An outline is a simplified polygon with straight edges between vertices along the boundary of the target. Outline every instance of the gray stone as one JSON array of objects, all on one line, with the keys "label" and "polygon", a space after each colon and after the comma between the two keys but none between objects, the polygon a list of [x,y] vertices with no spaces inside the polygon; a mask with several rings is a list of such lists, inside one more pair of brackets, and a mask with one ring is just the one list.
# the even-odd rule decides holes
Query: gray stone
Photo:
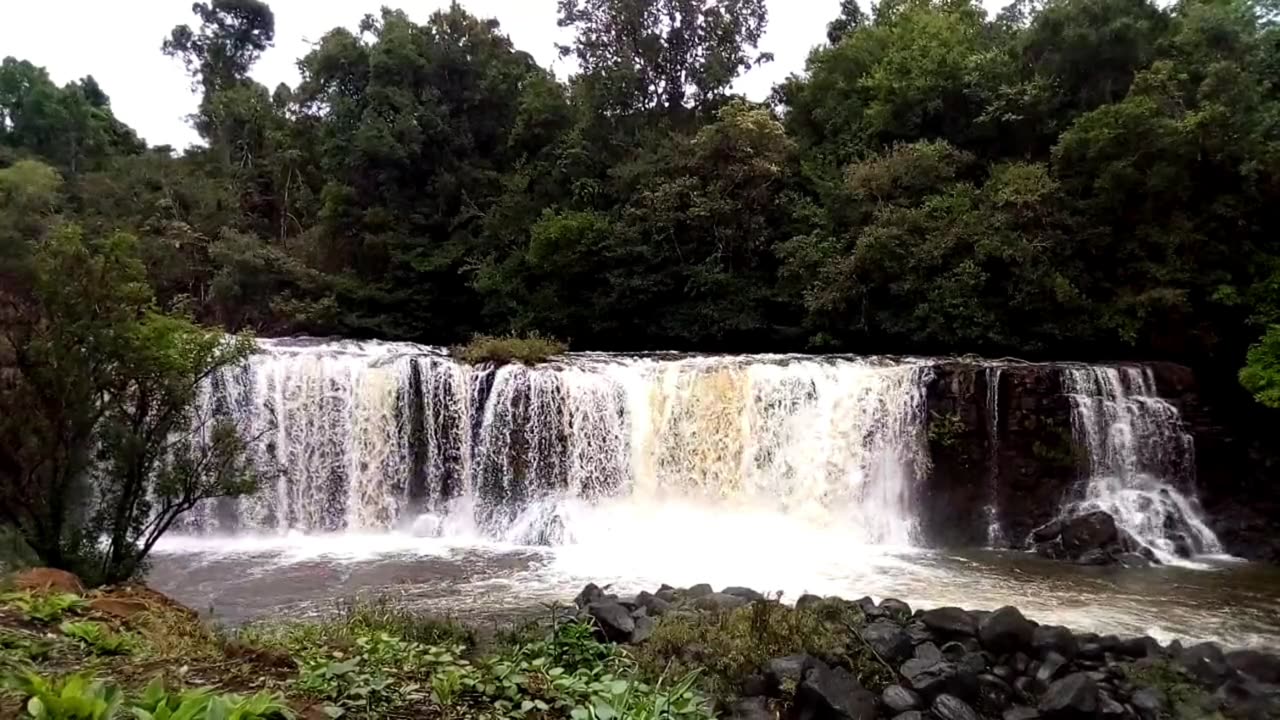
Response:
[{"label": "gray stone", "polygon": [[765,600],[765,596],[757,591],[750,588],[734,586],[730,586],[721,591],[722,594],[730,595],[742,598],[749,602]]},{"label": "gray stone", "polygon": [[698,610],[715,611],[731,610],[747,605],[748,601],[742,597],[720,593],[711,593],[705,595],[699,596],[692,602]]},{"label": "gray stone", "polygon": [[1219,685],[1234,673],[1233,668],[1228,664],[1220,647],[1213,643],[1205,642],[1183,649],[1177,657],[1178,663],[1200,682],[1205,685],[1215,687]]},{"label": "gray stone", "polygon": [[1016,675],[1016,673],[1010,665],[998,665],[991,669],[992,674],[1006,682],[1010,682]]},{"label": "gray stone", "polygon": [[703,596],[712,594],[714,591],[711,585],[705,583],[701,583],[690,587],[684,593],[685,597],[690,598],[698,598]]},{"label": "gray stone", "polygon": [[1230,652],[1225,655],[1225,661],[1232,669],[1245,674],[1260,682],[1276,685],[1280,685],[1280,657],[1254,650],[1239,650]]},{"label": "gray stone", "polygon": [[1162,650],[1159,642],[1148,636],[1140,636],[1122,639],[1116,647],[1116,652],[1131,658],[1138,658],[1158,656]]},{"label": "gray stone", "polygon": [[1154,688],[1142,688],[1133,693],[1130,699],[1130,703],[1141,720],[1157,720],[1163,715],[1165,704],[1164,694],[1159,690]]},{"label": "gray stone", "polygon": [[940,649],[933,642],[926,642],[918,645],[914,648],[914,657],[919,659],[933,661],[939,661],[943,659]]},{"label": "gray stone", "polygon": [[913,710],[902,713],[898,715],[894,716],[892,720],[924,720],[924,716],[922,712],[917,710]]},{"label": "gray stone", "polygon": [[968,652],[959,660],[958,665],[962,671],[970,674],[977,675],[986,672],[989,668],[989,663],[985,655],[980,652]]},{"label": "gray stone", "polygon": [[575,606],[579,608],[584,608],[593,603],[601,600],[605,597],[603,590],[593,583],[588,583],[574,599]]},{"label": "gray stone", "polygon": [[1119,534],[1114,518],[1104,511],[1094,511],[1087,514],[1068,519],[1062,530],[1060,537],[1064,548],[1071,557],[1078,557],[1089,550],[1103,547],[1118,542]]},{"label": "gray stone", "polygon": [[1039,701],[1038,708],[1041,714],[1054,718],[1081,718],[1092,717],[1098,709],[1098,689],[1095,681],[1083,673],[1074,673],[1054,682],[1046,691]]},{"label": "gray stone", "polygon": [[877,702],[875,695],[862,687],[856,678],[843,668],[831,668],[813,659],[803,670],[802,679],[797,689],[793,706],[798,716],[818,720],[876,720]]},{"label": "gray stone", "polygon": [[652,617],[645,616],[634,619],[634,628],[630,635],[629,642],[633,644],[638,644],[647,640],[653,633],[656,626],[656,622]]},{"label": "gray stone", "polygon": [[921,622],[915,621],[906,624],[904,630],[911,639],[914,644],[919,644],[929,642],[933,639],[933,633]]},{"label": "gray stone", "polygon": [[1005,711],[1001,716],[1001,720],[1038,720],[1041,716],[1038,709],[1024,706],[1015,706]]},{"label": "gray stone", "polygon": [[1008,707],[1012,700],[1014,691],[1004,680],[992,674],[980,674],[978,678],[978,693],[977,706],[985,713],[993,715],[998,714]]},{"label": "gray stone", "polygon": [[871,623],[862,629],[860,634],[862,638],[882,659],[891,664],[896,665],[912,656],[913,648],[910,638],[898,625],[887,619],[882,619]]},{"label": "gray stone", "polygon": [[811,594],[804,594],[799,597],[795,605],[795,608],[802,611],[811,609],[821,604],[823,599],[819,596]]},{"label": "gray stone", "polygon": [[678,596],[677,591],[673,588],[664,587],[655,592],[653,596],[669,604],[676,602]]},{"label": "gray stone", "polygon": [[1098,712],[1104,718],[1124,718],[1128,713],[1125,707],[1107,694],[1100,691]]},{"label": "gray stone", "polygon": [[1075,561],[1078,565],[1095,566],[1100,566],[1111,565],[1117,561],[1104,548],[1095,548],[1083,552]]},{"label": "gray stone", "polygon": [[727,720],[777,720],[777,715],[770,707],[767,699],[759,697],[748,697],[733,701],[728,708]]},{"label": "gray stone", "polygon": [[906,602],[893,598],[885,598],[878,606],[896,620],[902,621],[911,616],[912,610]]},{"label": "gray stone", "polygon": [[913,691],[895,684],[886,687],[881,693],[881,701],[891,712],[899,713],[922,708],[922,701],[919,695]]},{"label": "gray stone", "polygon": [[909,687],[919,693],[926,699],[930,701],[943,693],[953,694],[966,699],[974,699],[977,694],[977,680],[975,675],[965,673],[953,663],[911,659],[904,663],[900,670]]},{"label": "gray stone", "polygon": [[670,602],[650,593],[643,591],[636,596],[635,601],[637,605],[645,609],[648,615],[656,617],[664,614],[670,610],[671,604]]},{"label": "gray stone", "polygon": [[960,698],[949,694],[943,694],[936,697],[930,708],[934,716],[942,720],[980,720],[976,711]]},{"label": "gray stone", "polygon": [[1038,669],[1035,674],[1035,678],[1042,687],[1047,687],[1059,672],[1067,663],[1066,658],[1055,652],[1050,652],[1045,658]]},{"label": "gray stone", "polygon": [[778,696],[784,683],[790,682],[793,686],[798,684],[806,665],[811,663],[813,659],[806,655],[793,655],[770,659],[765,664],[763,674],[768,694]]},{"label": "gray stone", "polygon": [[932,631],[950,636],[965,635],[971,636],[976,634],[977,628],[974,618],[966,611],[957,607],[943,607],[927,611],[921,616],[922,623]]},{"label": "gray stone", "polygon": [[1017,608],[1007,606],[998,609],[983,619],[979,624],[978,635],[984,648],[999,655],[1015,652],[1030,645],[1035,628],[1034,624],[1027,620]]},{"label": "gray stone", "polygon": [[626,607],[616,601],[602,600],[587,605],[587,611],[596,623],[608,641],[621,643],[628,641],[636,627],[636,620],[632,618]]},{"label": "gray stone", "polygon": [[1032,633],[1031,646],[1037,657],[1044,657],[1050,652],[1054,652],[1069,660],[1075,657],[1078,651],[1078,643],[1076,638],[1068,628],[1058,626],[1042,625],[1035,628]]},{"label": "gray stone", "polygon": [[945,659],[952,662],[957,662],[969,652],[968,648],[964,644],[957,642],[945,642],[940,651]]}]

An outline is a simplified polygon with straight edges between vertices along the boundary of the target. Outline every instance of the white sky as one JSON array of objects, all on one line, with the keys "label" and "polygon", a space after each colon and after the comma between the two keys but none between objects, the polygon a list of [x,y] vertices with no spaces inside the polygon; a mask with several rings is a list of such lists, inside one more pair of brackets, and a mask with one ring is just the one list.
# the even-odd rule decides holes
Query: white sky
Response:
[{"label": "white sky", "polygon": [[[179,149],[199,139],[185,120],[198,103],[180,61],[163,56],[159,47],[173,26],[182,23],[197,25],[187,0],[0,0],[0,57],[12,55],[47,68],[54,81],[61,84],[92,74],[110,97],[114,113],[151,144],[169,144]],[[324,33],[340,24],[353,28],[366,13],[377,13],[383,4],[404,9],[415,21],[423,22],[434,10],[449,6],[449,0],[268,0],[276,16],[276,46],[265,53],[251,74],[270,89],[284,81],[293,87],[299,79],[295,64]],[[765,99],[773,85],[793,72],[800,72],[811,47],[824,41],[826,24],[838,13],[839,0],[769,0],[769,25],[760,49],[774,53],[775,61],[740,78],[736,88],[755,100]],[[553,67],[562,77],[568,72],[553,47],[557,41],[568,42],[570,35],[556,26],[556,0],[463,0],[462,5],[480,17],[496,17],[517,48],[530,52],[544,67]],[[990,9],[1000,0],[985,0]]]}]

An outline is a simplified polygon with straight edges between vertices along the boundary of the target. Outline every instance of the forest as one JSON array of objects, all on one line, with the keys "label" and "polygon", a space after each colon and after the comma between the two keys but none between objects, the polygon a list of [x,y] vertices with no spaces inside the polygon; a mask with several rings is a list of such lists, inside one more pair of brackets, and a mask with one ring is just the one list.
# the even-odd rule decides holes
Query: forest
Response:
[{"label": "forest", "polygon": [[0,68],[0,256],[11,301],[26,292],[40,243],[73,233],[91,255],[110,242],[141,268],[155,308],[230,331],[370,337],[449,345],[479,333],[539,334],[568,341],[577,349],[979,354],[1037,359],[1170,359],[1240,380],[1264,402],[1280,403],[1280,31],[1275,4],[1254,0],[1018,0],[992,17],[971,0],[884,0],[870,9],[847,0],[803,70],[776,87],[768,103],[753,103],[730,92],[734,79],[771,58],[760,42],[768,19],[764,0],[559,0],[559,21],[574,37],[561,51],[578,69],[564,81],[512,44],[496,21],[474,17],[458,4],[417,21],[391,8],[326,34],[299,63],[301,83],[267,89],[248,74],[276,34],[273,13],[262,0],[213,0],[193,5],[193,18],[157,42],[157,60],[184,64],[200,104],[191,121],[204,143],[184,150],[148,146],[112,112],[108,91],[89,76],[59,87],[42,68],[10,56]]}]

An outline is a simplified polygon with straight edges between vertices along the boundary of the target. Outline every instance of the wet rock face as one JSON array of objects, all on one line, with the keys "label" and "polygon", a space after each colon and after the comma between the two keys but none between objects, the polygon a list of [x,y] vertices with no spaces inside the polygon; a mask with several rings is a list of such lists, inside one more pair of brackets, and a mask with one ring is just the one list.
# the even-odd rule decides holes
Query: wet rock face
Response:
[{"label": "wet rock face", "polygon": [[1124,530],[1117,527],[1114,517],[1105,511],[1098,510],[1066,518],[1057,518],[1033,530],[1030,536],[1031,549],[1041,556],[1052,559],[1070,561],[1084,565],[1145,565],[1157,562],[1153,553]]}]

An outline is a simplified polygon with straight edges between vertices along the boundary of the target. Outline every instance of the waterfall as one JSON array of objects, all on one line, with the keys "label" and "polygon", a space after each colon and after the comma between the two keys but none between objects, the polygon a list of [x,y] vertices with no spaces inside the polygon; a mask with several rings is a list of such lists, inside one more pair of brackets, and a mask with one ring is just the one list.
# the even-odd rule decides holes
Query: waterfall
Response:
[{"label": "waterfall", "polygon": [[1076,445],[1087,453],[1086,482],[1082,496],[1067,509],[1071,513],[1103,509],[1115,517],[1117,524],[1166,562],[1181,556],[1223,552],[1220,543],[1205,521],[1194,494],[1194,446],[1192,437],[1185,431],[1177,407],[1158,397],[1152,370],[1137,366],[1068,366],[1062,370],[1062,387],[1071,400],[1072,431]]},{"label": "waterfall", "polygon": [[984,510],[987,522],[987,543],[989,547],[997,547],[1004,544],[1005,540],[999,517],[999,476],[1000,460],[999,456],[1000,444],[1000,415],[999,410],[1000,396],[1001,366],[994,366],[985,369],[986,391],[986,407],[989,417],[990,467],[988,473],[988,501]]},{"label": "waterfall", "polygon": [[200,409],[233,419],[250,440],[252,460],[265,480],[253,496],[212,501],[192,512],[187,529],[202,532],[307,532],[395,529],[434,535],[479,537],[523,543],[571,543],[583,509],[603,504],[691,504],[715,510],[776,513],[811,525],[839,527],[867,544],[911,545],[918,539],[914,494],[928,467],[925,427],[928,365],[922,362],[845,357],[771,356],[734,357],[573,355],[538,367],[477,368],[459,364],[437,349],[402,343],[265,339],[249,362],[212,378]]}]

